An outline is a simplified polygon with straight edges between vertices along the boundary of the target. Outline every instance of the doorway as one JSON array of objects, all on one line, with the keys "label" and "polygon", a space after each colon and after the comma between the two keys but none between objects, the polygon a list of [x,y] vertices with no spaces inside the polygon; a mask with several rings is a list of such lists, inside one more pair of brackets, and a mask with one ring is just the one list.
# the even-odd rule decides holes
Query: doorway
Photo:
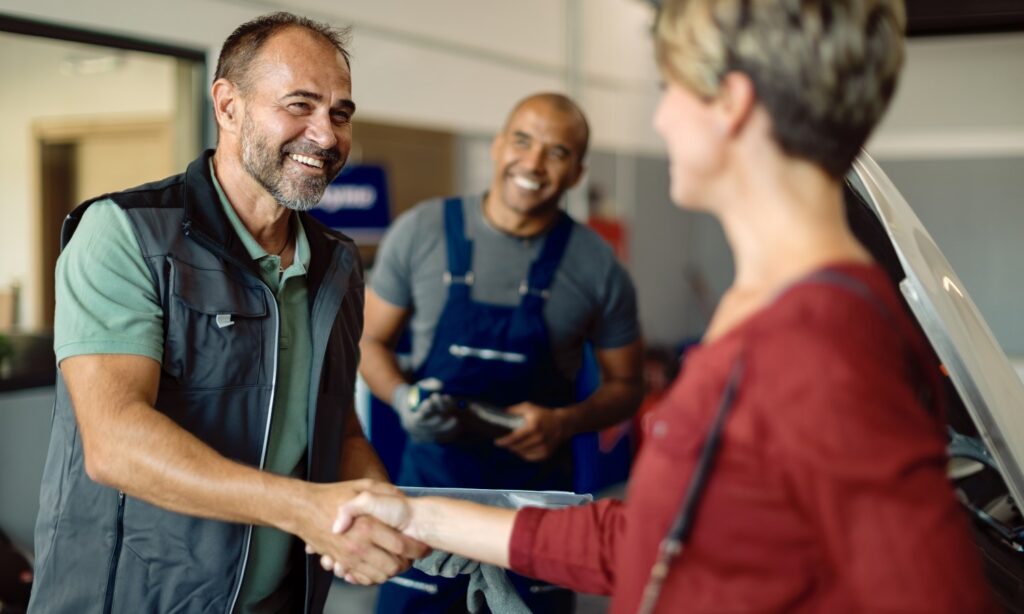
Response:
[{"label": "doorway", "polygon": [[168,118],[128,120],[121,118],[107,118],[84,122],[38,121],[33,129],[39,161],[40,238],[40,282],[43,309],[39,316],[44,328],[53,328],[53,310],[45,307],[54,305],[54,282],[53,273],[60,250],[60,232],[64,218],[78,204],[90,198],[162,178],[174,174],[173,122]]},{"label": "doorway", "polygon": [[6,135],[0,146],[0,184],[4,185],[3,223],[0,227],[0,244],[5,245],[5,258],[0,259],[0,300],[8,288],[13,289],[13,308],[6,309],[10,335],[47,337],[53,329],[53,270],[59,248],[59,228],[69,209],[85,199],[162,178],[175,172],[198,154],[205,142],[205,52],[14,18],[0,14],[0,79],[19,86],[0,89],[0,134]]}]

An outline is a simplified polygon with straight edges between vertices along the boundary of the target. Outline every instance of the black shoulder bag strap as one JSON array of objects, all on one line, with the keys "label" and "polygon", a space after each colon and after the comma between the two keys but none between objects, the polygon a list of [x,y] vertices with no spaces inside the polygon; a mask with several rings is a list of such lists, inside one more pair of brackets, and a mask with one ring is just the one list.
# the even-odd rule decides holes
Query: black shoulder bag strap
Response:
[{"label": "black shoulder bag strap", "polygon": [[[691,532],[696,514],[710,477],[721,442],[722,432],[728,415],[733,405],[743,372],[742,352],[733,365],[692,478],[689,485],[680,510],[671,528],[660,544],[657,558],[653,566],[637,614],[652,614],[657,604],[664,583],[672,563],[683,551]],[[881,300],[862,282],[846,274],[833,270],[823,270],[796,282],[779,293],[780,296],[796,286],[814,283],[818,283],[840,287],[862,298],[880,312],[897,334],[902,335],[891,312]],[[911,370],[911,376],[916,378],[919,374]]]}]

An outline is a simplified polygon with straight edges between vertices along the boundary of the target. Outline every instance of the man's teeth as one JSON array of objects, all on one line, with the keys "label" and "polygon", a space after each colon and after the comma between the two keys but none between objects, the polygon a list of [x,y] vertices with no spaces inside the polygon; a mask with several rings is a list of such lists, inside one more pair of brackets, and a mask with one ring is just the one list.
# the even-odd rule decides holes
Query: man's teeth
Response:
[{"label": "man's teeth", "polygon": [[521,188],[528,190],[534,191],[540,189],[540,183],[520,176],[515,176],[513,179],[514,183]]},{"label": "man's teeth", "polygon": [[323,161],[310,157],[297,154],[288,154],[292,159],[300,163],[318,168],[323,168]]}]

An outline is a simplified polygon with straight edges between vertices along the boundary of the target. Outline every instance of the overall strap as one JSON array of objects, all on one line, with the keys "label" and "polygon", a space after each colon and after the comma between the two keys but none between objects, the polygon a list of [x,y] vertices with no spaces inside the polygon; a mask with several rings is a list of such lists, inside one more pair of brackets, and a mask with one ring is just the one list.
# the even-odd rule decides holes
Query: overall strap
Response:
[{"label": "overall strap", "polygon": [[554,279],[556,270],[560,264],[573,229],[573,220],[563,211],[559,211],[559,217],[554,226],[549,232],[540,253],[531,265],[528,277],[520,287],[520,294],[527,295],[534,295],[546,298],[549,289]]},{"label": "overall strap", "polygon": [[473,285],[472,260],[472,242],[466,240],[462,198],[458,197],[445,199],[444,208],[445,231],[448,262],[447,270],[444,274],[444,284],[449,287],[449,295],[460,293],[468,296],[469,287]]}]

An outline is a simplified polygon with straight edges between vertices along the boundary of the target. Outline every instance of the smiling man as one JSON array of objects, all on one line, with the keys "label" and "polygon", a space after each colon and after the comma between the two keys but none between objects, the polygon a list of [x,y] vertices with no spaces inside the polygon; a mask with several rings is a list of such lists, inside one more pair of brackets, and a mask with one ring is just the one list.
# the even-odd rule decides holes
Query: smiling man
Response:
[{"label": "smiling man", "polygon": [[30,608],[32,612],[320,612],[331,580],[302,546],[331,554],[350,578],[359,583],[378,583],[407,567],[425,549],[381,524],[367,523],[349,539],[338,540],[330,531],[338,504],[353,496],[365,478],[388,479],[353,413],[353,393],[363,306],[363,281],[358,256],[351,240],[322,226],[306,214],[344,164],[351,145],[351,79],[343,32],[291,14],[277,12],[241,25],[224,43],[211,92],[219,131],[216,151],[204,153],[180,175],[86,202],[71,213],[63,229],[64,248],[56,270],[55,350],[59,368],[56,405],[36,533],[36,578]]},{"label": "smiling man", "polygon": [[[580,180],[590,132],[582,111],[564,95],[545,93],[518,102],[491,147],[495,175],[486,194],[426,201],[397,220],[382,243],[367,296],[360,372],[376,396],[392,405],[411,438],[404,451],[398,484],[415,486],[561,490],[573,489],[570,437],[623,421],[636,410],[641,396],[639,330],[632,282],[609,248],[594,232],[573,222],[559,207],[565,192]],[[412,571],[382,587],[377,612],[451,612],[466,597],[466,577],[447,580]],[[532,612],[571,612],[570,592],[517,576],[512,581]],[[576,400],[575,379],[587,341],[592,342],[602,373],[601,387],[586,400]],[[519,423],[511,432],[497,436],[469,416],[474,404],[487,404]],[[401,372],[392,349],[407,324],[412,336],[412,371]]]}]

